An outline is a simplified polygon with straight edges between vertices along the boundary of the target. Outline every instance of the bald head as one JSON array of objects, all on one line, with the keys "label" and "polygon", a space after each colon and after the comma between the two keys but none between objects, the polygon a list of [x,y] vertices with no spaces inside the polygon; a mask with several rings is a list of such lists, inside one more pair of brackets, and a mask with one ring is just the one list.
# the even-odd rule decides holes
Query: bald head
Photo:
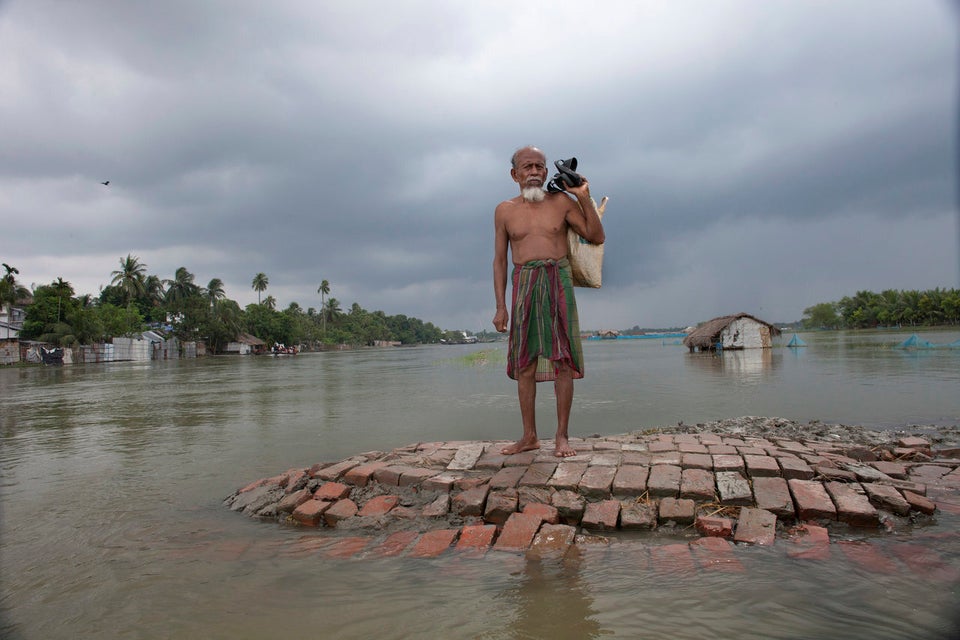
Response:
[{"label": "bald head", "polygon": [[546,156],[541,150],[534,146],[530,145],[519,148],[515,151],[511,158],[511,165],[513,169],[518,169],[518,160],[520,156],[530,152],[540,155],[543,159],[544,163],[546,163]]}]

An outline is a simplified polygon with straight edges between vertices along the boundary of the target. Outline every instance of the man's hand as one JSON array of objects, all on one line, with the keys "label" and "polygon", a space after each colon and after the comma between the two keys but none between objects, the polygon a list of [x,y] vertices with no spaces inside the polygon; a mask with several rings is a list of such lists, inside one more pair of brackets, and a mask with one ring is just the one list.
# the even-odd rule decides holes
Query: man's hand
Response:
[{"label": "man's hand", "polygon": [[497,310],[493,320],[493,324],[496,330],[500,333],[507,333],[508,314],[505,308],[501,308]]}]

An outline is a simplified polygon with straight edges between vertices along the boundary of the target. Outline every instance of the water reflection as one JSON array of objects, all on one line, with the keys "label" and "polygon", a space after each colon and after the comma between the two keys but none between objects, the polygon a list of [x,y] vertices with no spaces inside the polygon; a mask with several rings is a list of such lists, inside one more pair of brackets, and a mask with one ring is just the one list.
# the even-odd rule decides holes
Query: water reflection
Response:
[{"label": "water reflection", "polygon": [[581,573],[583,558],[576,548],[562,558],[530,556],[526,558],[520,578],[503,596],[515,606],[516,615],[509,630],[511,638],[597,638],[603,635],[591,595]]},{"label": "water reflection", "polygon": [[691,367],[715,376],[725,376],[730,377],[741,383],[750,384],[756,384],[761,382],[769,376],[782,363],[782,355],[779,350],[769,349],[746,349],[744,350],[727,350],[720,352],[702,352],[685,354],[685,363]]}]

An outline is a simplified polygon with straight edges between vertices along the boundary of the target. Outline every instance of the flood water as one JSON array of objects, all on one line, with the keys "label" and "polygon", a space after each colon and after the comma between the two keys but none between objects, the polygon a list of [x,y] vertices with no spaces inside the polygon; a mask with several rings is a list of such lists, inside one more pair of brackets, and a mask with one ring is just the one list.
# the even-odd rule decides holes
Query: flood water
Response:
[{"label": "flood water", "polygon": [[[222,499],[251,480],[371,450],[385,450],[420,441],[514,438],[520,434],[515,386],[504,374],[505,344],[330,352],[285,358],[225,357],[185,361],[0,369],[0,638],[542,638],[642,637],[647,638],[947,638],[960,610],[960,588],[948,570],[942,578],[904,570],[875,574],[842,562],[797,561],[781,547],[736,549],[744,573],[667,571],[657,569],[643,541],[627,540],[554,563],[494,552],[479,560],[446,555],[429,561],[405,558],[340,560],[288,551],[304,531],[251,519],[224,509]],[[694,356],[670,339],[585,342],[587,378],[577,382],[571,435],[615,434],[665,425],[756,415],[891,428],[917,424],[960,425],[960,350],[905,351],[891,348],[910,332],[802,333],[808,347]],[[860,533],[884,549],[957,530],[959,517],[941,513],[921,529],[893,534]],[[538,407],[542,436],[551,437],[552,388],[539,385]],[[949,568],[960,568],[956,536],[938,552]],[[924,339],[941,345],[960,338],[960,330],[922,333]]]}]

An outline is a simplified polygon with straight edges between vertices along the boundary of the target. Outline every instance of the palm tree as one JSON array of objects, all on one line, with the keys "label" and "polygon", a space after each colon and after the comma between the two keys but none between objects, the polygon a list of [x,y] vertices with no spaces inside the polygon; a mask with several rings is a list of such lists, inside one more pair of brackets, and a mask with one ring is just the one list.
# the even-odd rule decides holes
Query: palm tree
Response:
[{"label": "palm tree", "polygon": [[0,305],[12,306],[20,299],[29,297],[30,293],[27,288],[18,283],[15,276],[20,273],[18,269],[2,262],[2,265],[6,271],[5,275],[0,280]]},{"label": "palm tree", "polygon": [[276,300],[271,294],[264,299],[263,304],[267,309],[271,310],[275,310],[276,306]]},{"label": "palm tree", "polygon": [[222,280],[218,278],[213,278],[208,284],[206,288],[206,294],[210,302],[212,310],[216,308],[218,302],[226,297]]},{"label": "palm tree", "polygon": [[167,286],[166,297],[166,301],[176,307],[192,296],[198,294],[200,289],[194,282],[195,276],[184,267],[180,267],[176,270],[174,279],[163,281]]},{"label": "palm tree", "polygon": [[146,273],[146,265],[140,262],[139,257],[128,254],[127,258],[120,258],[120,269],[112,272],[111,284],[121,289],[125,302],[129,304],[133,300],[145,295],[146,291],[145,281]]},{"label": "palm tree", "polygon": [[326,304],[324,313],[326,318],[327,316],[332,323],[341,312],[340,303],[336,299],[331,297]]},{"label": "palm tree", "polygon": [[[328,280],[324,279],[319,286],[317,291],[321,296],[321,309],[324,309],[325,305],[325,296],[330,293],[330,288]],[[323,334],[325,337],[326,323],[326,317],[323,313],[321,316]]]},{"label": "palm tree", "polygon": [[269,283],[268,278],[264,273],[260,272],[255,275],[252,282],[252,287],[258,294],[258,304],[261,304],[260,295],[261,293],[266,290]]}]

